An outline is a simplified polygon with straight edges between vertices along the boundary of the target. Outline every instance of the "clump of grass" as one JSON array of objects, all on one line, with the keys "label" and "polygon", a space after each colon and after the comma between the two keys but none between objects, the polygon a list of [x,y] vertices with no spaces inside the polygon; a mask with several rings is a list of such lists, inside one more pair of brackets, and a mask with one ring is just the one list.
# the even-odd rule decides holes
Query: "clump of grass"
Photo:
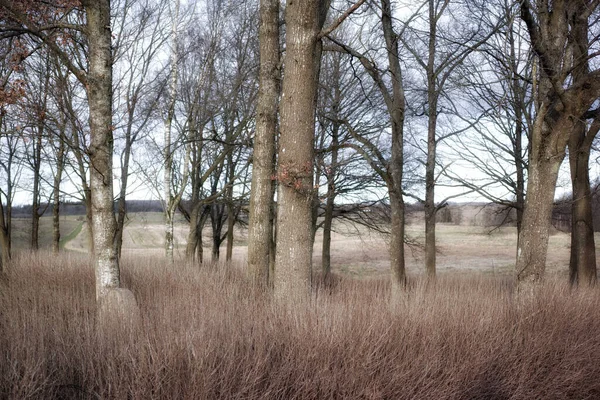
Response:
[{"label": "clump of grass", "polygon": [[317,288],[310,304],[275,304],[267,293],[252,285],[238,265],[200,266],[184,263],[172,266],[149,259],[124,259],[123,263],[123,284],[134,292],[140,307],[141,323],[134,331],[116,330],[113,335],[97,328],[92,264],[86,257],[67,255],[56,258],[40,253],[17,258],[0,285],[0,398],[81,399],[131,398],[136,399],[165,398],[189,399],[236,398],[326,399],[330,398],[393,399],[461,399],[600,398],[600,294],[595,290],[570,291],[565,285],[552,281],[544,285],[535,301],[524,303],[513,300],[511,283],[505,278],[483,277],[443,277],[433,286],[417,281],[411,284],[402,302],[389,306],[389,286],[385,280],[354,280],[337,277]]}]

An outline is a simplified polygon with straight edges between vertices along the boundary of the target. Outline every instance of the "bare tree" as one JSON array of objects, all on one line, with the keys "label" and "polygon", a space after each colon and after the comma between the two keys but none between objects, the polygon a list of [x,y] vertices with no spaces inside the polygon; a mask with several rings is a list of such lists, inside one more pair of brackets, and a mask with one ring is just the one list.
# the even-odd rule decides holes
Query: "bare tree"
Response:
[{"label": "bare tree", "polygon": [[544,275],[553,200],[559,168],[565,156],[566,147],[580,120],[600,95],[599,69],[589,70],[596,53],[590,45],[598,41],[596,30],[589,30],[598,6],[597,0],[557,1],[538,0],[533,4],[528,0],[521,2],[521,16],[528,29],[532,46],[538,58],[540,67],[536,93],[537,103],[536,115],[531,137],[531,152],[529,160],[527,194],[523,218],[523,228],[519,238],[516,268],[516,277],[520,291],[529,292]]},{"label": "bare tree", "polygon": [[[304,299],[310,293],[312,264],[312,215],[314,143],[315,131],[315,102],[317,90],[318,67],[320,60],[316,58],[319,35],[324,24],[329,4],[327,0],[303,0],[288,3],[285,11],[286,35],[285,71],[282,86],[282,97],[280,109],[281,121],[281,135],[279,146],[277,177],[279,183],[278,202],[278,227],[275,263],[274,287],[276,298]],[[266,164],[272,160],[263,160]]]},{"label": "bare tree", "polygon": [[373,57],[369,57],[346,44],[342,43],[329,35],[328,38],[343,51],[351,55],[359,61],[379,90],[384,101],[389,120],[389,124],[391,131],[391,151],[389,157],[382,152],[378,143],[360,134],[356,128],[346,123],[347,129],[357,143],[354,147],[364,158],[385,183],[388,193],[391,212],[390,262],[392,282],[392,294],[394,298],[401,292],[406,282],[405,255],[404,243],[405,237],[405,209],[402,186],[403,180],[404,156],[404,126],[406,103],[399,53],[398,40],[400,35],[396,31],[393,24],[393,10],[390,0],[381,0],[379,14],[385,52],[383,65],[378,65]]},{"label": "bare tree", "polygon": [[[164,195],[165,235],[165,245],[166,257],[171,263],[174,261],[173,250],[174,246],[173,225],[173,218],[185,186],[185,182],[181,185],[181,189],[173,194],[172,183],[173,169],[172,130],[172,126],[175,115],[175,108],[177,97],[178,63],[179,65],[178,40],[179,8],[180,4],[179,0],[175,0],[171,14],[171,37],[169,86],[164,129],[164,181],[163,185]],[[182,180],[187,181],[187,162],[183,162],[186,169]]]},{"label": "bare tree", "polygon": [[[521,231],[525,192],[529,139],[533,123],[532,69],[533,59],[524,26],[518,16],[518,5],[511,1],[505,0],[498,8],[506,24],[476,53],[459,66],[452,83],[464,94],[457,103],[464,103],[464,107],[458,107],[454,115],[466,123],[472,133],[452,137],[452,153],[457,156],[456,164],[460,165],[461,170],[453,170],[452,166],[443,170],[445,175],[458,184],[501,206],[503,210],[515,210],[516,220],[508,217],[503,223],[516,222],[517,232]],[[466,176],[460,173],[467,168],[478,172]],[[506,217],[514,214],[506,211]]]},{"label": "bare tree", "polygon": [[153,70],[153,64],[168,37],[164,30],[162,21],[168,2],[143,1],[126,1],[118,10],[116,23],[118,30],[115,47],[117,52],[116,57],[115,109],[116,119],[121,122],[115,126],[115,139],[120,157],[120,182],[117,203],[117,231],[115,240],[116,252],[120,256],[122,251],[123,235],[127,214],[127,203],[126,198],[131,185],[132,165],[133,148],[156,124],[153,113],[162,90],[155,87],[162,84],[158,80],[159,74]]},{"label": "bare tree", "polygon": [[277,113],[280,89],[279,84],[280,77],[279,64],[280,60],[279,29],[279,0],[260,0],[259,40],[260,46],[259,86],[257,102],[256,132],[254,139],[254,145],[248,238],[248,266],[251,272],[259,283],[266,285],[269,280],[271,242],[273,238],[273,222],[270,218],[273,200],[273,177],[275,170],[274,162],[275,152],[275,141],[277,133]]},{"label": "bare tree", "polygon": [[21,104],[22,114],[26,119],[25,123],[26,147],[24,156],[32,175],[32,203],[31,226],[31,236],[30,241],[31,249],[35,251],[39,249],[39,228],[40,218],[46,209],[41,207],[42,163],[42,147],[47,134],[46,130],[49,111],[49,97],[51,70],[51,64],[48,54],[41,53],[27,59],[28,63],[23,69],[26,83],[26,93]]},{"label": "bare tree", "polygon": [[[427,15],[425,33],[426,39],[414,40],[419,34],[408,35],[413,29],[408,29],[401,39],[405,47],[414,57],[418,66],[423,69],[426,80],[426,98],[424,108],[427,119],[427,144],[425,170],[425,272],[430,279],[436,276],[436,212],[447,203],[443,201],[435,205],[436,169],[439,160],[437,154],[438,144],[449,137],[453,136],[456,132],[440,132],[438,125],[440,121],[439,117],[442,112],[442,101],[446,94],[449,79],[459,66],[491,37],[496,29],[486,30],[484,22],[489,10],[473,2],[464,5],[469,11],[469,18],[458,22],[453,15],[459,11],[451,9],[461,7],[446,0],[426,0]],[[427,49],[423,52],[415,45],[422,41],[427,43]],[[447,30],[442,22],[454,19],[455,23]],[[420,18],[414,18],[417,22]],[[473,18],[475,12],[477,17]]]},{"label": "bare tree", "polygon": [[[342,220],[345,227],[346,223],[371,228],[367,222],[369,205],[375,203],[378,199],[377,193],[382,187],[381,179],[365,161],[361,154],[353,148],[356,143],[346,126],[350,126],[355,130],[362,128],[360,136],[364,138],[371,136],[369,131],[385,131],[388,125],[385,110],[378,106],[382,102],[375,86],[369,82],[366,72],[354,69],[352,56],[336,51],[324,52],[321,68],[317,118],[315,173],[315,181],[319,183],[319,191],[314,211],[314,230],[323,229],[322,252],[322,274],[326,280],[331,272],[331,236],[335,229],[334,220]],[[341,28],[335,31],[336,41],[349,36],[345,30]],[[382,224],[380,219],[376,224]],[[364,200],[367,195],[370,199]]]},{"label": "bare tree", "polygon": [[24,164],[17,161],[18,153],[21,146],[22,126],[21,128],[15,120],[9,121],[3,110],[0,119],[0,131],[2,134],[0,137],[0,167],[3,172],[2,177],[3,184],[0,188],[0,245],[2,248],[2,265],[6,266],[9,264],[12,254],[12,210],[15,193],[15,188],[20,179]]},{"label": "bare tree", "polygon": [[[61,62],[75,75],[85,88],[89,105],[90,145],[89,149],[90,161],[90,185],[93,211],[92,215],[94,251],[96,271],[96,296],[98,301],[111,289],[120,287],[120,275],[118,259],[114,247],[116,224],[113,208],[112,156],[113,152],[112,93],[112,66],[110,0],[91,1],[82,0],[80,10],[85,20],[85,25],[67,22],[70,13],[79,11],[70,4],[52,10],[52,5],[23,2],[19,3],[4,0],[0,2],[1,11],[6,17],[2,30],[7,35],[27,34],[34,40],[45,45],[60,58]],[[87,40],[88,65],[86,69],[76,64],[64,49],[60,46],[56,35],[50,35],[54,31],[71,30],[74,35],[83,34]],[[47,27],[45,19],[34,20],[41,13],[46,13],[53,18]],[[28,7],[40,7],[40,13],[29,13]]]}]

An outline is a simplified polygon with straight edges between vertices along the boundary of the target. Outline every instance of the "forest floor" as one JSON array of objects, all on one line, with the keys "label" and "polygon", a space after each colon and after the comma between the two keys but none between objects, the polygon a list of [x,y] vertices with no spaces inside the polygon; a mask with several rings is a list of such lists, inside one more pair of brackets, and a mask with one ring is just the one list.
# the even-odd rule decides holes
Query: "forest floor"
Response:
[{"label": "forest floor", "polygon": [[[476,273],[505,275],[512,274],[515,260],[517,235],[514,226],[501,228],[445,224],[437,223],[437,268],[440,273]],[[380,277],[389,274],[389,265],[387,237],[379,233],[369,231],[364,228],[338,223],[332,236],[331,253],[333,271],[342,275],[358,277]],[[151,255],[159,257],[163,254],[164,228],[162,213],[131,213],[125,227],[123,253],[130,256]],[[83,216],[61,216],[61,244],[66,250],[85,253],[87,249],[88,235]],[[547,266],[548,272],[564,275],[568,270],[570,239],[567,233],[554,230],[550,238]],[[424,269],[424,260],[422,246],[424,242],[424,224],[408,224],[406,229],[408,237],[418,245],[406,246],[407,255],[406,260],[408,274],[420,275]],[[14,241],[16,249],[27,249],[30,235],[29,219],[14,218]],[[234,261],[243,264],[247,256],[247,228],[236,228],[233,255]],[[188,228],[180,216],[175,225],[176,255],[183,258]],[[43,217],[41,221],[40,246],[50,248],[52,235],[51,217]],[[211,261],[211,231],[208,223],[203,232],[204,253],[205,261]],[[321,264],[322,234],[321,229],[315,238],[314,265],[317,270]],[[225,252],[223,243],[221,247],[221,255]],[[600,243],[600,235],[596,242]]]}]

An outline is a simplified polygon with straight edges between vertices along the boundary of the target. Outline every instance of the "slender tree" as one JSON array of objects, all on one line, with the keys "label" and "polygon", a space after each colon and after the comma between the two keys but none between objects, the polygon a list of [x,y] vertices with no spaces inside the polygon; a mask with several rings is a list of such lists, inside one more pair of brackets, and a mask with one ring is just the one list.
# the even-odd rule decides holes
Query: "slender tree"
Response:
[{"label": "slender tree", "polygon": [[[34,40],[46,46],[59,57],[61,61],[77,78],[85,88],[89,107],[90,145],[88,151],[90,159],[90,183],[92,214],[92,223],[96,279],[96,297],[98,301],[112,289],[120,287],[120,275],[118,259],[114,247],[116,223],[113,211],[113,190],[112,167],[113,142],[112,103],[112,72],[113,58],[111,44],[110,0],[81,0],[82,11],[85,17],[85,25],[70,23],[63,17],[76,10],[74,2],[63,1],[57,8],[52,4],[32,2],[16,2],[0,0],[0,8],[7,23],[2,26],[2,31],[10,35],[26,34]],[[87,69],[78,66],[61,45],[53,32],[70,30],[76,33],[85,35],[87,46]],[[46,16],[51,17],[49,25],[45,25],[48,20]]]},{"label": "slender tree", "polygon": [[358,130],[346,121],[345,125],[357,144],[353,147],[366,159],[369,164],[385,183],[388,192],[391,214],[390,242],[389,246],[393,301],[404,288],[406,281],[405,254],[404,244],[405,238],[405,205],[402,190],[404,161],[404,127],[406,103],[402,71],[400,63],[398,42],[400,34],[395,30],[393,22],[393,9],[390,0],[381,0],[379,13],[381,31],[384,41],[385,55],[383,65],[378,65],[372,58],[337,40],[330,35],[327,37],[336,45],[338,50],[346,52],[359,61],[377,87],[383,99],[388,116],[391,133],[391,150],[388,157],[379,147],[379,143],[361,135]]},{"label": "slender tree", "polygon": [[249,224],[248,233],[248,265],[249,269],[259,283],[266,285],[269,280],[271,242],[273,238],[273,222],[270,217],[273,199],[273,177],[275,170],[273,161],[275,154],[275,141],[277,133],[277,114],[279,95],[279,81],[280,77],[279,64],[279,0],[260,0],[259,42],[260,48],[259,89],[257,101],[257,107],[256,128],[254,142]]}]

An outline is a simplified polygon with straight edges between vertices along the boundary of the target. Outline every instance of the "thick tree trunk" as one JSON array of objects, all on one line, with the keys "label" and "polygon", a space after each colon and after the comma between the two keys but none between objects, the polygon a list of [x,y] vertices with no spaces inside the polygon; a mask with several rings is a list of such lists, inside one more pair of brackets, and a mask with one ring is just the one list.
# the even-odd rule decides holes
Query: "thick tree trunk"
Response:
[{"label": "thick tree trunk", "polygon": [[566,116],[560,120],[548,121],[543,117],[547,113],[543,110],[538,113],[532,133],[532,152],[530,158],[526,199],[522,227],[518,242],[516,269],[516,275],[519,291],[529,294],[537,282],[541,281],[544,275],[550,226],[551,222],[555,189],[560,166],[564,158],[568,135],[572,128],[572,124]]},{"label": "thick tree trunk", "polygon": [[538,163],[530,164],[526,199],[522,230],[519,239],[517,254],[517,278],[520,286],[525,288],[530,284],[540,281],[544,276],[549,233],[551,222],[554,192],[559,168],[563,157],[558,157]]},{"label": "thick tree trunk", "polygon": [[186,244],[186,249],[185,253],[186,259],[190,260],[194,260],[196,256],[196,247],[198,244],[198,237],[201,233],[198,232],[198,226],[200,214],[200,203],[197,203],[192,209],[190,213],[189,230],[187,239]]},{"label": "thick tree trunk", "polygon": [[586,140],[586,122],[578,122],[574,131],[571,135],[569,143],[569,156],[572,186],[572,221],[570,271],[570,278],[571,284],[578,284],[591,285],[595,284],[597,278],[596,255],[593,224],[593,218],[591,201],[592,199],[589,176],[589,162],[592,140]]},{"label": "thick tree trunk", "polygon": [[406,282],[404,243],[405,226],[404,203],[400,196],[395,190],[390,190],[391,221],[390,254],[392,281],[392,298],[396,297],[403,291]]},{"label": "thick tree trunk", "polygon": [[281,109],[281,133],[277,177],[279,181],[278,229],[274,283],[275,296],[279,299],[305,299],[309,295],[311,287],[312,253],[312,199],[314,194],[313,183],[315,99],[317,87],[316,82],[316,56],[318,36],[325,18],[327,2],[323,0],[300,0],[289,3],[286,8],[286,50],[285,61],[286,71],[283,79]]},{"label": "thick tree trunk", "polygon": [[256,134],[254,139],[253,168],[251,188],[250,209],[248,236],[248,267],[257,282],[266,285],[269,279],[269,265],[271,244],[273,232],[272,220],[270,216],[273,200],[272,190],[273,185],[275,146],[275,140],[277,133],[277,111],[279,94],[280,90],[279,85],[280,74],[279,67],[279,0],[260,0],[260,11],[259,39],[260,47],[259,88],[257,104]]},{"label": "thick tree trunk", "polygon": [[531,137],[531,146],[528,181],[522,230],[519,238],[516,271],[518,289],[522,291],[541,279],[544,274],[550,222],[556,181],[560,164],[564,157],[567,144],[576,130],[576,125],[600,95],[600,88],[597,77],[589,71],[589,15],[594,11],[583,1],[548,1],[532,6],[529,0],[523,0],[520,4],[521,16],[530,34],[532,47],[538,55],[540,70],[536,96],[537,113]]},{"label": "thick tree trunk", "polygon": [[91,140],[89,151],[90,157],[90,184],[91,190],[94,252],[96,268],[96,296],[98,300],[111,289],[120,287],[120,274],[118,260],[114,245],[116,227],[113,206],[112,156],[113,152],[112,97],[112,64],[110,18],[110,0],[94,1],[89,0],[83,2],[86,11],[87,23],[87,34],[89,46],[89,66],[87,90],[90,113],[89,117]]}]

